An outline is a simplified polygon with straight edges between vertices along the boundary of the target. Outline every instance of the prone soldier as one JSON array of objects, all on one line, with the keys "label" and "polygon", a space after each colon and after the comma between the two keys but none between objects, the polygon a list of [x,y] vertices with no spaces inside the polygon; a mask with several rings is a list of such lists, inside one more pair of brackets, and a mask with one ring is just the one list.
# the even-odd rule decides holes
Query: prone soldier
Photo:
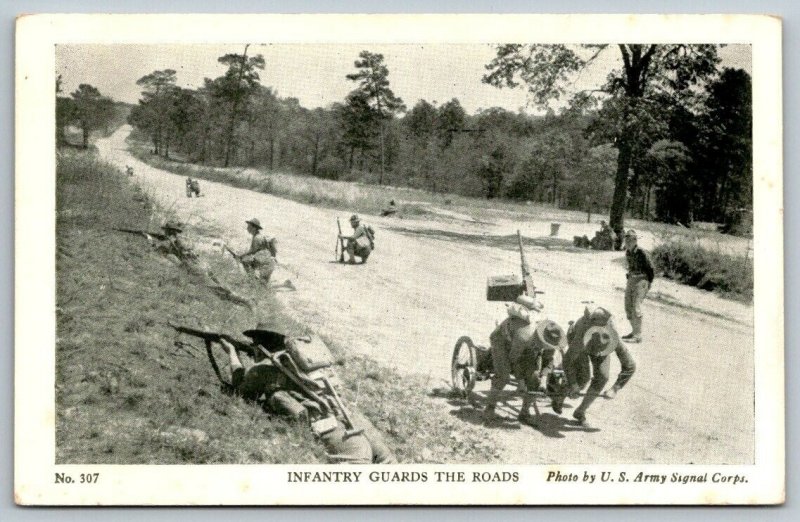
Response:
[{"label": "prone soldier", "polygon": [[[210,354],[210,343],[219,342],[227,350],[231,372],[230,389],[246,399],[260,403],[270,412],[304,422],[310,422],[314,433],[324,445],[329,460],[334,463],[362,464],[379,463],[396,463],[395,457],[373,425],[364,417],[347,409],[341,401],[331,382],[336,379],[331,367],[333,359],[324,343],[316,337],[292,338],[271,330],[262,322],[256,328],[243,332],[252,342],[247,343],[223,334],[217,334],[171,325],[178,331],[205,338]],[[222,378],[212,356],[212,364],[218,377]],[[240,355],[239,351],[247,352],[250,356]]]}]

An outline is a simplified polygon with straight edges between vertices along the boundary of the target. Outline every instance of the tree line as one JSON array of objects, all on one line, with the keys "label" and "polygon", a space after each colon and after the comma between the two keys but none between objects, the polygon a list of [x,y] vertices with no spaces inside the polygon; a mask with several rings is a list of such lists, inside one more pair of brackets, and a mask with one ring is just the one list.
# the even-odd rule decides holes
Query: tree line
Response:
[{"label": "tree line", "polygon": [[[207,165],[265,167],[326,178],[408,186],[444,193],[543,202],[570,209],[609,209],[611,227],[621,231],[625,215],[688,224],[695,220],[718,222],[734,229],[752,207],[751,88],[749,75],[741,69],[720,69],[717,45],[670,45],[568,46],[562,45],[500,45],[482,81],[500,88],[526,87],[533,102],[547,111],[537,116],[494,107],[467,114],[457,98],[441,103],[421,99],[409,109],[390,88],[389,71],[382,55],[362,50],[347,77],[354,87],[343,101],[312,110],[260,83],[265,64],[263,56],[232,53],[219,57],[226,73],[193,90],[176,86],[176,70],[156,70],[138,80],[143,94],[128,119],[155,154]],[[620,52],[623,68],[609,71],[606,83],[592,92],[570,92],[573,78],[603,53]],[[554,99],[564,99],[558,112],[548,107]]]}]

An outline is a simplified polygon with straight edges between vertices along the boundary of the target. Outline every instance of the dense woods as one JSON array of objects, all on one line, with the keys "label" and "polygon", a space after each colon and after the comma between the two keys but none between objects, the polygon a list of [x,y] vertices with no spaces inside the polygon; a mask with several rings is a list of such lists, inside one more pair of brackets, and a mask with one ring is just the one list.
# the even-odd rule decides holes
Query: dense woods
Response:
[{"label": "dense woods", "polygon": [[[334,179],[417,187],[436,192],[540,202],[571,209],[609,209],[612,225],[620,229],[625,215],[687,225],[694,220],[718,222],[735,231],[746,231],[752,205],[751,98],[750,76],[743,70],[720,68],[716,45],[634,45],[573,47],[501,45],[483,80],[492,86],[528,88],[531,100],[542,109],[539,116],[492,107],[468,114],[456,98],[441,103],[421,99],[409,107],[390,89],[390,66],[382,55],[364,51],[354,58],[353,70],[341,72],[354,88],[343,100],[324,108],[305,109],[296,98],[281,97],[260,74],[265,65],[262,55],[226,54],[218,59],[227,69],[220,78],[207,78],[199,89],[177,87],[175,69],[154,71],[138,80],[143,94],[128,118],[154,154],[205,165],[258,167]],[[607,83],[592,92],[569,92],[570,80],[603,52],[620,52],[623,68],[609,71]],[[83,85],[59,106],[71,116],[58,118],[91,132],[98,119],[78,115],[101,113],[102,96]],[[563,100],[556,111],[550,104],[555,99]]]}]

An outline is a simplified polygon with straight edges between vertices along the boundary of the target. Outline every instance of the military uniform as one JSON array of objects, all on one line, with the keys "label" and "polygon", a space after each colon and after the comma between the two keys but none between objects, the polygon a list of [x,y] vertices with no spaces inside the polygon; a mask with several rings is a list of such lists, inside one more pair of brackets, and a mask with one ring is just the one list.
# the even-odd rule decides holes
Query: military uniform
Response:
[{"label": "military uniform", "polygon": [[[560,366],[562,350],[566,344],[564,332],[556,323],[546,320],[535,323],[531,322],[524,310],[513,304],[509,309],[509,315],[490,335],[490,349],[494,371],[487,401],[487,412],[492,413],[502,391],[509,382],[513,374],[517,379],[517,387],[523,398],[520,420],[528,418],[532,399],[527,392],[536,390],[545,391],[548,376],[556,366]],[[527,310],[538,311],[534,299],[522,295],[520,299]]]},{"label": "military uniform", "polygon": [[266,237],[257,232],[252,238],[250,248],[246,253],[242,255],[242,264],[247,268],[253,271],[256,277],[268,283],[277,265],[275,257],[277,253],[276,245],[277,241],[273,238]]},{"label": "military uniform", "polygon": [[575,395],[591,381],[590,385],[582,402],[572,415],[582,423],[586,422],[586,412],[589,407],[603,391],[610,378],[610,353],[615,352],[620,362],[621,368],[620,374],[608,394],[611,398],[628,383],[636,370],[635,362],[627,348],[620,340],[610,315],[605,309],[599,308],[590,313],[588,309],[570,327],[567,334],[569,348],[564,356],[564,370],[571,389],[571,394]]},{"label": "military uniform", "polygon": [[[632,249],[626,250],[626,260],[628,269],[625,296],[625,307],[626,315],[632,326],[632,332],[623,339],[640,342],[643,322],[642,304],[654,278],[654,269],[647,253],[637,245]],[[630,230],[625,236],[636,239],[636,233]]]},{"label": "military uniform", "polygon": [[[303,395],[299,387],[267,359],[252,363],[246,356],[243,363],[234,346],[223,339],[221,341],[228,351],[230,359],[231,383],[234,391],[246,399],[261,402],[271,411],[279,415],[288,416],[296,420],[313,420],[322,413],[316,403]],[[335,428],[318,435],[331,462],[355,464],[388,463],[396,463],[396,459],[388,448],[382,441],[380,435],[368,420],[359,414],[351,412],[351,417],[357,425],[365,427],[363,433],[348,435],[344,425],[337,419]]]},{"label": "military uniform", "polygon": [[347,242],[346,249],[352,262],[354,256],[361,258],[362,263],[366,263],[367,259],[374,249],[374,240],[372,236],[371,228],[368,225],[361,223],[357,215],[353,215],[350,220],[351,223],[354,227],[354,232],[352,236],[347,237]]}]

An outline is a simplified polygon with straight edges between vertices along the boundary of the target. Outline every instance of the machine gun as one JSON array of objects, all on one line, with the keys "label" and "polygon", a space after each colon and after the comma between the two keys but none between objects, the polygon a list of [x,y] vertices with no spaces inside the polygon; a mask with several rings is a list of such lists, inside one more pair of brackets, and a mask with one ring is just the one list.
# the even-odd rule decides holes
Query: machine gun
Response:
[{"label": "machine gun", "polygon": [[164,240],[168,238],[167,234],[151,232],[142,230],[128,229],[118,228],[114,228],[113,230],[126,233],[141,235],[145,237],[150,236],[160,240]]},{"label": "machine gun", "polygon": [[545,293],[536,289],[530,268],[525,255],[520,231],[518,230],[517,235],[521,264],[522,278],[515,274],[489,277],[487,284],[487,301],[514,301],[518,296],[523,295],[533,297]]}]

